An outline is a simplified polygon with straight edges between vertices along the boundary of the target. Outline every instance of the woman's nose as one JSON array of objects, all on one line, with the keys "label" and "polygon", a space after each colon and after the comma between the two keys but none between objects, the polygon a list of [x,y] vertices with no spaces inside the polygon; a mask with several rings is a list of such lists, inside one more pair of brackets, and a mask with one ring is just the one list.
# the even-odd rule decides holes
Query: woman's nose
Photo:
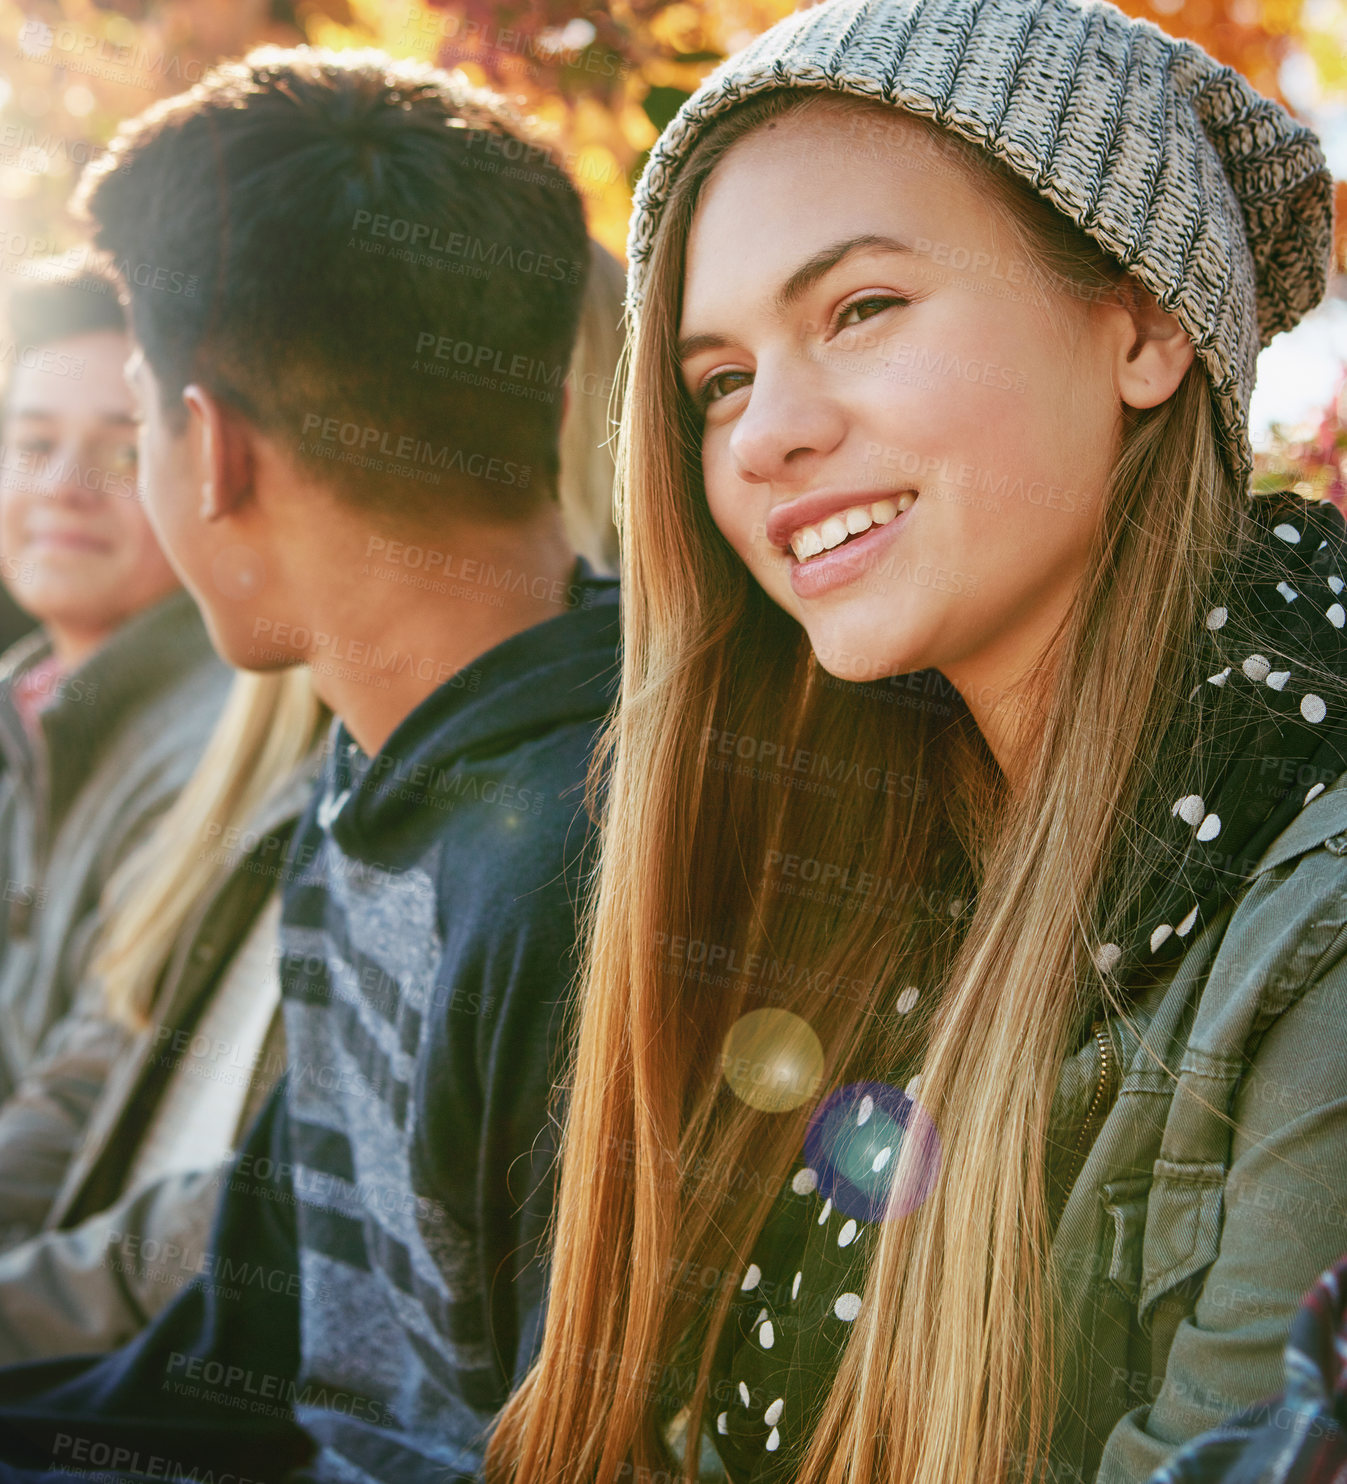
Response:
[{"label": "woman's nose", "polygon": [[818,366],[802,355],[792,355],[770,364],[758,363],[749,392],[748,404],[736,421],[730,440],[730,450],[739,477],[747,482],[784,483],[806,478],[812,465],[839,445],[845,434],[845,412],[821,379]]},{"label": "woman's nose", "polygon": [[61,441],[44,460],[45,468],[40,472],[39,483],[44,497],[69,505],[91,506],[102,498],[102,484],[107,471],[99,467],[98,449],[84,439],[70,438]]}]

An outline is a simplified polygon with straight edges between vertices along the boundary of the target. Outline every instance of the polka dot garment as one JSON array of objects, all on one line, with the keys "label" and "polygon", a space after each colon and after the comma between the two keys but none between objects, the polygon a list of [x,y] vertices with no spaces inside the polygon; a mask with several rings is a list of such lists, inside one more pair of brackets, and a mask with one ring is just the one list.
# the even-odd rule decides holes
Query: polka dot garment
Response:
[{"label": "polka dot garment", "polygon": [[[1201,618],[1211,668],[1189,701],[1202,708],[1208,741],[1195,761],[1190,786],[1163,807],[1154,875],[1142,899],[1103,917],[1110,934],[1092,947],[1101,970],[1122,980],[1133,967],[1172,962],[1236,889],[1242,875],[1290,820],[1347,767],[1347,714],[1322,677],[1347,673],[1342,574],[1347,570],[1347,530],[1337,510],[1278,495],[1256,506],[1259,534],[1228,593]],[[781,1484],[793,1478],[852,1326],[863,1309],[866,1274],[879,1226],[837,1208],[818,1169],[802,1154],[755,1247],[722,1337],[707,1411],[709,1434],[735,1484]],[[858,1126],[874,1115],[872,1099],[857,1099],[849,1115]],[[1066,1126],[1079,1127],[1081,1109],[1058,1110]],[[895,1085],[914,1086],[901,1071]]]},{"label": "polka dot garment", "polygon": [[820,1192],[818,1172],[806,1164],[799,1165],[777,1203],[756,1249],[757,1259],[745,1272],[723,1340],[708,1413],[714,1442],[735,1484],[790,1479],[812,1422],[812,1411],[823,1398],[850,1329],[860,1312],[865,1275],[878,1225],[847,1215]]},{"label": "polka dot garment", "polygon": [[1209,739],[1194,762],[1189,782],[1164,801],[1149,833],[1154,851],[1148,889],[1103,919],[1091,948],[1096,966],[1122,984],[1134,967],[1172,964],[1229,898],[1272,840],[1347,767],[1347,710],[1332,681],[1347,674],[1346,594],[1347,529],[1335,507],[1280,494],[1253,503],[1259,538],[1242,560],[1238,573],[1200,620],[1209,667],[1187,701],[1201,708]]}]

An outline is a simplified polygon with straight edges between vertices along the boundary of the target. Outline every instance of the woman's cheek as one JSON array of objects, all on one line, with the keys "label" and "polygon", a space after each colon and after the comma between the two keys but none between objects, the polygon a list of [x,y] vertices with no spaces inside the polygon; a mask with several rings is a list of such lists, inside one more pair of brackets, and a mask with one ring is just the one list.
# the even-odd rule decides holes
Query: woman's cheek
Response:
[{"label": "woman's cheek", "polygon": [[747,491],[740,486],[737,500],[731,492],[730,485],[739,485],[739,481],[729,479],[724,451],[717,449],[713,434],[704,442],[702,462],[703,484],[712,520],[725,538],[742,558],[747,562],[747,550],[744,535],[749,520]]},{"label": "woman's cheek", "polygon": [[745,566],[756,575],[761,575],[762,567],[761,554],[755,542],[750,516],[744,511],[738,511],[727,517],[717,520],[718,528]]}]

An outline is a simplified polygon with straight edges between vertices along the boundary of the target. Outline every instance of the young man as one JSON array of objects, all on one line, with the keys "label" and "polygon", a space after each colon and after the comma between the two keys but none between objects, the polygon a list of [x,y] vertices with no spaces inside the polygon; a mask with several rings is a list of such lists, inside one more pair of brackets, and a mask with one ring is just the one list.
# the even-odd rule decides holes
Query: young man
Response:
[{"label": "young man", "polygon": [[[213,653],[197,613],[160,548],[136,489],[136,410],[123,368],[130,345],[114,282],[106,275],[55,263],[46,278],[15,291],[9,305],[8,380],[0,438],[0,581],[40,626],[0,657],[0,1103],[9,1100],[61,1032],[83,973],[100,894],[110,875],[168,806],[195,766],[223,698],[229,674]],[[0,1192],[21,1191],[26,1170],[40,1175],[43,1149],[18,1150],[7,1140],[0,1152]],[[0,1243],[12,1213],[0,1198]]]},{"label": "young man", "polygon": [[[592,832],[582,795],[593,743],[616,686],[617,593],[568,548],[554,496],[562,390],[583,284],[587,243],[579,199],[560,170],[495,100],[430,69],[381,57],[267,50],[227,67],[123,131],[84,189],[96,236],[129,278],[148,501],[163,539],[226,658],[253,669],[307,663],[339,721],[323,783],[291,846],[281,934],[289,1076],[238,1159],[200,1277],[139,1340],[99,1364],[57,1363],[0,1373],[0,1458],[37,1473],[111,1465],[113,1477],[172,1477],[192,1468],[244,1477],[441,1484],[476,1475],[490,1421],[533,1355],[543,1304],[542,1239],[551,1203],[549,1094],[561,1051]],[[125,264],[196,278],[196,298],[166,291]]]}]

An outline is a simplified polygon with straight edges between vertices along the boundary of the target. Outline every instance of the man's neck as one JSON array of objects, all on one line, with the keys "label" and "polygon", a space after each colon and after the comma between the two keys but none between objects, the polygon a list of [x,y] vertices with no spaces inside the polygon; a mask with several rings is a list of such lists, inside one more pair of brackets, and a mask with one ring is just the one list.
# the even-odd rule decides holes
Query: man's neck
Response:
[{"label": "man's neck", "polygon": [[513,526],[475,527],[469,533],[409,541],[371,537],[343,563],[314,562],[307,570],[321,574],[301,600],[306,622],[315,637],[309,661],[317,694],[341,719],[366,756],[375,756],[402,720],[450,677],[511,636],[561,614],[569,605],[576,557],[553,505],[535,520]]},{"label": "man's neck", "polygon": [[108,641],[121,625],[115,623],[106,627],[94,628],[44,620],[43,627],[51,643],[52,653],[64,671],[73,672]]}]

